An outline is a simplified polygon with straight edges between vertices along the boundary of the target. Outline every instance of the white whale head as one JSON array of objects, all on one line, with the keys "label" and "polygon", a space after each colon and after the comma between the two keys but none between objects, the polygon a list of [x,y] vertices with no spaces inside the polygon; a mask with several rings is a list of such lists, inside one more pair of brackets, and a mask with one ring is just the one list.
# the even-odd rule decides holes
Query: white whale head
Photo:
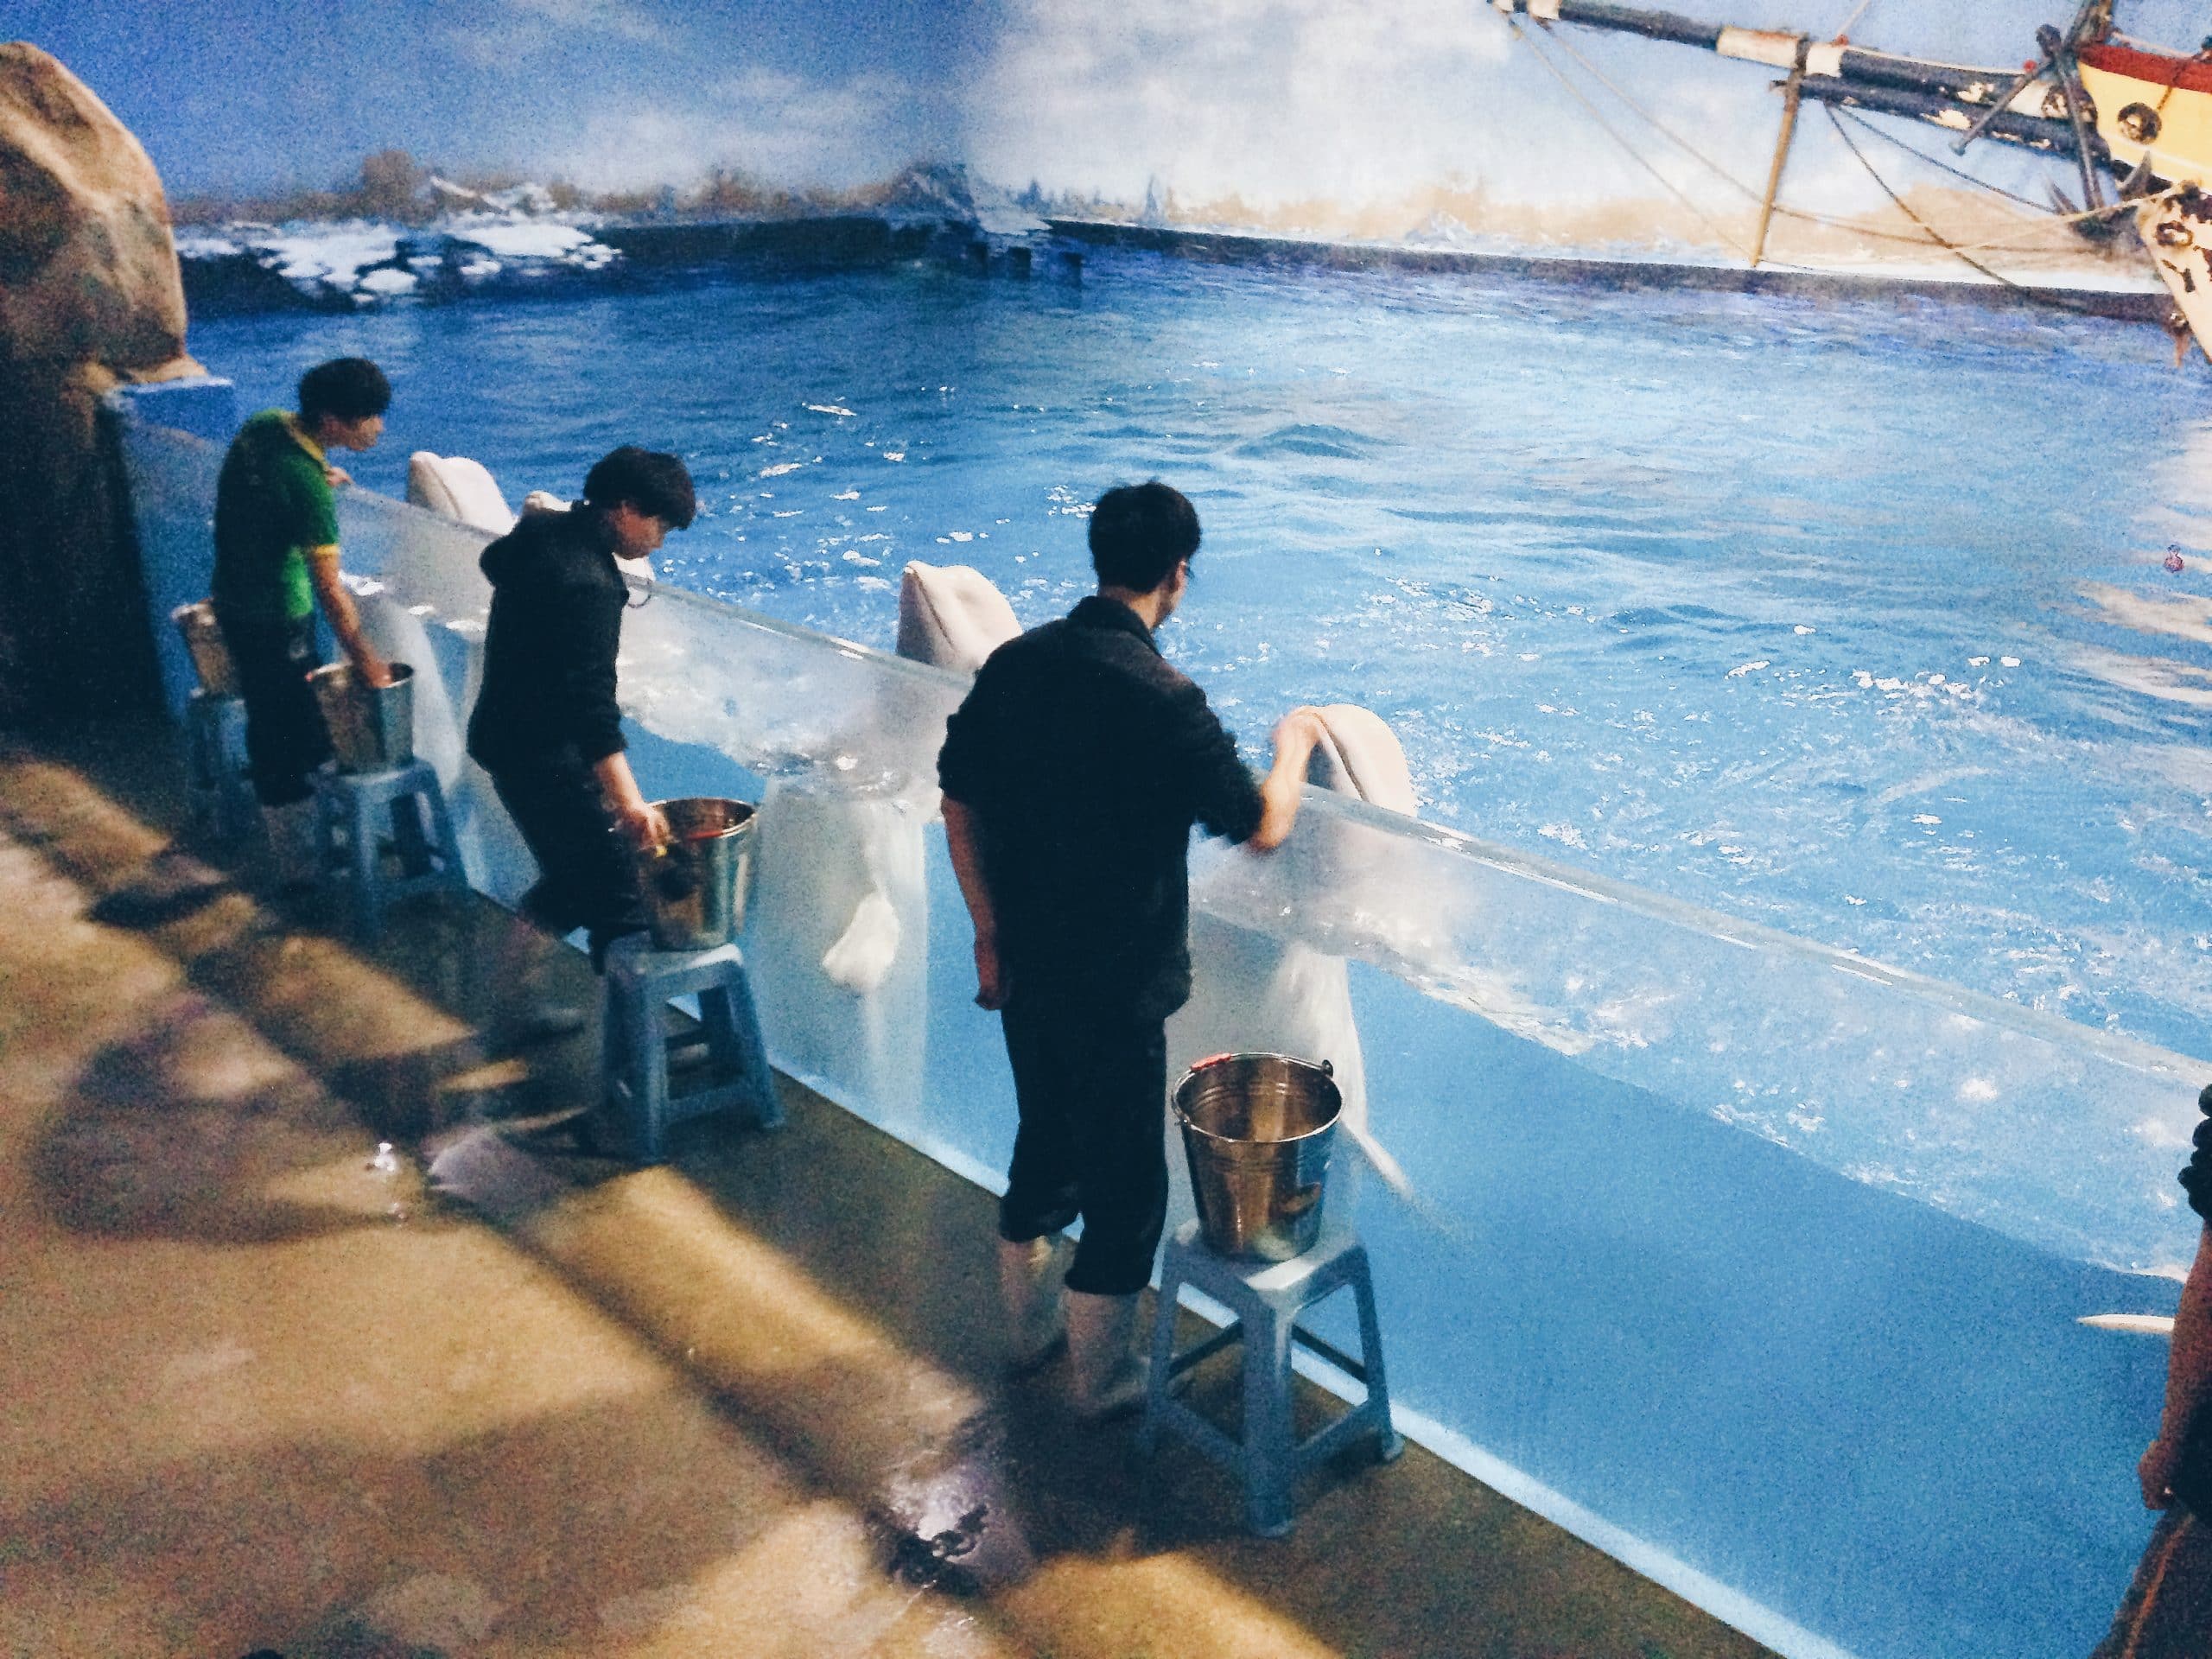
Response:
[{"label": "white whale head", "polygon": [[1403,749],[1389,724],[1372,711],[1355,705],[1332,704],[1319,709],[1325,731],[1308,765],[1308,780],[1316,785],[1410,817],[1418,814],[1418,805]]},{"label": "white whale head", "polygon": [[967,566],[937,567],[918,561],[907,563],[902,576],[896,651],[904,658],[969,672],[976,671],[997,646],[1021,633],[1021,627],[1007,600],[986,576]]},{"label": "white whale head", "polygon": [[516,519],[494,478],[481,463],[463,456],[443,457],[425,450],[410,455],[406,499],[412,504],[502,536],[513,528]]}]

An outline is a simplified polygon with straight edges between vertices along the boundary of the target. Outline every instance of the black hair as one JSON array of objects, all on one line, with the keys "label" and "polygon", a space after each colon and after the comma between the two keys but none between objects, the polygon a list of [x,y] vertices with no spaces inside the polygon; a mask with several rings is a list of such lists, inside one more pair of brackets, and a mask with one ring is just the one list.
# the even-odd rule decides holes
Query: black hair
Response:
[{"label": "black hair", "polygon": [[305,372],[297,385],[300,416],[310,428],[326,416],[349,422],[384,414],[391,403],[391,388],[385,376],[374,362],[363,358],[353,357],[327,360]]},{"label": "black hair", "polygon": [[636,446],[624,446],[607,454],[594,465],[584,481],[584,500],[602,511],[626,502],[640,512],[661,519],[671,529],[688,529],[696,517],[696,503],[692,479],[682,459],[671,454],[650,451]]},{"label": "black hair", "polygon": [[1200,525],[1193,505],[1179,492],[1154,480],[1138,486],[1122,486],[1109,490],[1099,499],[1090,517],[1088,537],[1094,568],[1102,584],[1147,594],[1159,588],[1182,562],[1194,555],[1201,542]]}]

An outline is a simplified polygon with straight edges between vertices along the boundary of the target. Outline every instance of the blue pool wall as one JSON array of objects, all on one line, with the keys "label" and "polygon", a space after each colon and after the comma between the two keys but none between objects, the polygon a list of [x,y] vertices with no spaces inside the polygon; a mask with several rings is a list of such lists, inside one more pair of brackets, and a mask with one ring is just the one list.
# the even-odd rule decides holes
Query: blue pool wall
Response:
[{"label": "blue pool wall", "polygon": [[[2078,1656],[2101,1634],[2148,1529],[2132,1471],[2158,1413],[2166,1344],[2082,1327],[2088,1313],[2173,1311],[2171,1278],[2116,1271],[1845,1174],[1712,1114],[1697,1094],[1627,1082],[1603,1047],[1576,1055],[1358,959],[1349,974],[1376,1124],[1418,1194],[1408,1203],[1342,1151],[1336,1192],[1373,1252],[1395,1393],[1408,1431],[1790,1656]],[[629,621],[624,677],[632,761],[648,792],[775,798],[852,790],[851,822],[909,831],[919,867],[887,877],[923,950],[874,1046],[840,1041],[869,1014],[800,962],[778,966],[775,905],[754,905],[747,938],[778,1065],[973,1179],[993,1185],[1011,1143],[1014,1108],[994,1019],[974,1007],[964,916],[925,789],[877,763],[896,753],[911,774],[961,689],[956,678],[677,594],[659,594]],[[483,599],[474,562],[486,537],[357,491],[343,505],[349,569],[383,585],[372,601],[419,626],[448,709],[465,709]],[[1509,893],[1567,939],[1637,937],[1696,973],[1695,933],[1672,906],[1588,906],[1570,874],[1509,871],[1311,800],[1306,845],[1396,835],[1431,883],[1463,883],[1474,929],[1507,924]],[[149,418],[120,414],[165,681],[179,702],[190,680],[166,614],[206,590],[214,448]],[[512,903],[531,871],[478,778],[448,760],[475,886]],[[2005,1036],[2124,1093],[2134,1074],[2094,1044],[2042,1025]],[[800,892],[848,849],[780,847],[763,822],[763,880]],[[1200,904],[1248,926],[1302,873],[1294,861],[1261,878],[1262,905],[1230,882],[1200,889]],[[1838,995],[1875,999],[1853,1019],[1878,1027],[1935,995],[1850,973]],[[2141,1089],[2166,1104],[2183,1081],[2145,1062]],[[693,696],[681,675],[712,660],[715,694]],[[2111,1203],[2094,1159],[2083,1173],[2085,1202]],[[417,735],[424,752],[458,750],[451,731]],[[1777,1011],[1736,1007],[1751,1032]],[[1711,936],[1751,950],[1715,917]],[[2186,1254],[2185,1214],[2165,1243]],[[1342,1309],[1321,1325],[1342,1339]]]}]

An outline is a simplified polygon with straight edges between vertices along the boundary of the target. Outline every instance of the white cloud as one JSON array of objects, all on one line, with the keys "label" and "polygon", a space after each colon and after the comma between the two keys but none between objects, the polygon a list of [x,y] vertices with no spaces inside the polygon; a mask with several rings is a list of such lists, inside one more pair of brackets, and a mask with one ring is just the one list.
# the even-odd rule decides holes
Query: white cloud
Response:
[{"label": "white cloud", "polygon": [[660,41],[667,38],[665,28],[631,0],[505,0],[510,10],[538,19],[561,29],[602,33],[639,42]]},{"label": "white cloud", "polygon": [[549,159],[553,170],[592,190],[693,181],[716,168],[730,168],[769,185],[840,187],[886,178],[919,156],[945,153],[945,108],[937,93],[887,75],[868,73],[819,86],[764,69],[707,86],[690,109],[630,111],[588,118],[572,142]]},{"label": "white cloud", "polygon": [[666,44],[671,37],[664,25],[632,0],[501,0],[500,12],[483,23],[450,29],[446,37],[462,58],[486,68],[520,66],[545,48],[561,44],[564,35],[594,35],[643,44]]},{"label": "white cloud", "polygon": [[1255,204],[1392,191],[1477,168],[1491,134],[1479,89],[1504,55],[1509,40],[1493,14],[1460,0],[1383,0],[1356,9],[1332,0],[1130,0],[1105,10],[1081,0],[1025,0],[1009,18],[990,64],[971,86],[968,114],[971,157],[985,175],[1135,198],[1155,175],[1191,198],[1240,194]]},{"label": "white cloud", "polygon": [[[1746,195],[1654,130],[1577,56],[1745,186],[1763,186],[1781,111],[1770,73],[1664,43],[1567,28],[1517,40],[1491,8],[1465,0],[1380,0],[1356,8],[1335,0],[1120,0],[1109,9],[1086,0],[1014,0],[989,62],[966,91],[967,156],[984,177],[1137,202],[1156,178],[1187,206],[1236,198],[1257,211],[1323,204],[1347,219],[1363,205],[1388,206],[1478,185],[1490,200],[1558,207],[1618,200],[1670,200],[1651,168],[1709,213],[1748,215]],[[1885,200],[1808,103],[1783,198],[1826,213],[1864,213]],[[1868,157],[1900,188],[1939,176],[1872,140]],[[1546,60],[1574,81],[1619,137],[1611,136],[1546,67]],[[1794,22],[1810,29],[1832,5],[1793,0]],[[2012,183],[2018,163],[1993,152],[1975,164]],[[1905,131],[1934,149],[1942,135]]]}]

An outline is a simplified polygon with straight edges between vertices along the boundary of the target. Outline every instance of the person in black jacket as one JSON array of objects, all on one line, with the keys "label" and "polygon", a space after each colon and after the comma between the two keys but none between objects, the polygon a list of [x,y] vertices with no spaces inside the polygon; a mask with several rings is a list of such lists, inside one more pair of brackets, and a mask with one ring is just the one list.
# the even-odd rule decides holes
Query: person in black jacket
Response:
[{"label": "person in black jacket", "polygon": [[2173,1323],[2165,1398],[2158,1435],[2139,1462],[2138,1472],[2144,1503],[2162,1513],[2109,1632],[2091,1659],[2199,1659],[2212,1649],[2212,1085],[2200,1094],[2194,1156],[2179,1178],[2192,1207],[2205,1222]]},{"label": "person in black jacket", "polygon": [[[622,838],[641,848],[666,843],[665,818],[642,795],[627,763],[616,695],[616,662],[627,588],[617,561],[644,559],[659,547],[668,530],[689,527],[696,512],[692,480],[677,456],[625,446],[604,456],[586,476],[583,498],[567,512],[531,512],[485,551],[480,565],[493,587],[480,690],[468,724],[467,751],[485,769],[539,867],[540,877],[521,902],[524,918],[552,934],[588,929],[595,968],[611,939],[646,926],[634,862]],[[572,1029],[572,1021],[555,1015],[543,1023]]]},{"label": "person in black jacket", "polygon": [[[1149,1277],[1166,1209],[1165,1020],[1189,995],[1187,856],[1192,825],[1264,852],[1289,836],[1320,720],[1313,709],[1294,709],[1275,728],[1274,765],[1264,783],[1251,776],[1201,690],[1163,659],[1153,635],[1184,598],[1201,529],[1190,501],[1155,481],[1110,490],[1095,505],[1087,531],[1099,589],[1071,612],[999,647],[950,721],[938,766],[950,854],[974,925],[979,1004],[1001,1011],[1020,1116],[1008,1182],[999,1211],[999,1268],[1014,1369],[1031,1369],[1066,1338],[1077,1414],[1099,1419],[1139,1402],[1145,1373],[1134,1351],[1139,1294]],[[1080,1216],[1084,1230],[1062,1287],[1052,1281],[1064,1230]]]}]

